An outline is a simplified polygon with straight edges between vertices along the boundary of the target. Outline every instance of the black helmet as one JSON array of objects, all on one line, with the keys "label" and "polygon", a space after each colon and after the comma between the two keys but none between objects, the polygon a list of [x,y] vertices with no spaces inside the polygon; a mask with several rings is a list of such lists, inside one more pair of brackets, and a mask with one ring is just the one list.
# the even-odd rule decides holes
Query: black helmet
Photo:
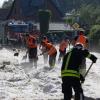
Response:
[{"label": "black helmet", "polygon": [[84,31],[79,31],[78,34],[80,35],[84,35]]}]

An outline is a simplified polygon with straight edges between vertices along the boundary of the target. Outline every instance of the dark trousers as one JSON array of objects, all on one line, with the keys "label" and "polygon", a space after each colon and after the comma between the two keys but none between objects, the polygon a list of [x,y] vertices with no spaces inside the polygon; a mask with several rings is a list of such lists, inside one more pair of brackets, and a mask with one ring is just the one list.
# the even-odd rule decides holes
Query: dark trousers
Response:
[{"label": "dark trousers", "polygon": [[49,64],[50,68],[53,68],[55,65],[56,61],[56,57],[57,53],[54,54],[50,56],[49,57]]},{"label": "dark trousers", "polygon": [[37,59],[38,61],[37,52],[37,48],[29,48],[28,51],[29,55],[29,59],[30,63],[34,63],[34,66],[37,67]]},{"label": "dark trousers", "polygon": [[74,90],[75,94],[75,99],[73,100],[84,100],[83,90],[81,86],[80,79],[79,79],[76,77],[68,77],[70,76],[62,78],[62,83],[63,81],[62,86],[62,92],[64,95],[64,100],[71,100],[72,96],[72,88]]},{"label": "dark trousers", "polygon": [[86,59],[83,59],[82,61],[82,65],[81,65],[79,70],[82,75],[84,76],[86,72]]}]

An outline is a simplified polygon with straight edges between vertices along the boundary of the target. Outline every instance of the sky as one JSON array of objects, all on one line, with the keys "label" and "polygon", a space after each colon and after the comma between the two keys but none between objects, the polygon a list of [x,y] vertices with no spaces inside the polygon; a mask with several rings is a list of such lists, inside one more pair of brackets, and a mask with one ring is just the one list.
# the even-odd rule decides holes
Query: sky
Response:
[{"label": "sky", "polygon": [[3,2],[8,0],[0,0],[0,7],[2,7]]},{"label": "sky", "polygon": [[[36,69],[33,65],[33,68],[29,63],[28,59],[21,60],[26,53],[26,50],[24,49],[20,49],[20,53],[18,57],[14,57],[14,51],[11,49],[2,48],[1,50],[0,48],[0,67],[4,67],[2,66],[5,61],[5,64],[4,69],[0,68],[0,100],[49,100],[47,99],[54,100],[58,100],[63,99],[63,95],[61,92],[61,84],[62,82],[60,76],[61,63],[56,63],[55,67],[51,70],[49,68],[48,64],[46,65],[44,65],[43,58],[43,56],[39,56],[38,62],[38,66]],[[85,80],[84,84],[82,84],[86,100],[100,100],[100,53],[91,52],[98,57],[97,63],[93,64],[93,65],[88,74]],[[87,59],[87,69],[88,69],[91,63],[91,61]],[[59,46],[56,46],[57,50],[59,50],[58,47]],[[40,52],[38,48],[38,52],[40,55]],[[7,62],[10,62],[10,64],[8,63],[7,65]],[[57,56],[58,58],[58,53]]]}]

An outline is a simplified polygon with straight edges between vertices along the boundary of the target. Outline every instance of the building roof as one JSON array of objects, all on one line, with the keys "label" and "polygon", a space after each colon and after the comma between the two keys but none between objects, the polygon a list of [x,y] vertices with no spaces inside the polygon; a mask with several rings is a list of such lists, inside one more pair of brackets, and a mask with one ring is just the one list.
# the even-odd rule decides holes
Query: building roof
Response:
[{"label": "building roof", "polygon": [[[49,31],[73,31],[74,29],[69,25],[62,23],[50,23],[49,26]],[[36,25],[37,26],[37,30],[40,30],[40,27],[38,22]]]},{"label": "building roof", "polygon": [[57,22],[57,21],[61,21],[63,20],[62,18],[64,15],[60,8],[62,7],[58,7],[56,3],[54,1],[56,0],[14,0],[14,2],[12,4],[11,10],[9,12],[8,19],[14,18],[15,19],[20,20],[18,19],[25,20],[33,20],[38,21],[38,11],[41,9],[47,9],[51,11],[52,12],[52,16],[51,17],[52,21]]}]

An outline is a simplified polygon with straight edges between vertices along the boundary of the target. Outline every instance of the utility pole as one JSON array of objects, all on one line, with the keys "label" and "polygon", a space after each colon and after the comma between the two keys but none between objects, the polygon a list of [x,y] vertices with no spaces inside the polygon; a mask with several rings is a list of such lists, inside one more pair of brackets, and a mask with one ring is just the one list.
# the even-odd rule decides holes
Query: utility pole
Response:
[{"label": "utility pole", "polygon": [[2,42],[2,45],[4,45],[5,41],[4,36],[5,38],[4,32],[5,34],[4,30],[5,24],[6,23],[2,22],[0,24],[0,30]]}]

